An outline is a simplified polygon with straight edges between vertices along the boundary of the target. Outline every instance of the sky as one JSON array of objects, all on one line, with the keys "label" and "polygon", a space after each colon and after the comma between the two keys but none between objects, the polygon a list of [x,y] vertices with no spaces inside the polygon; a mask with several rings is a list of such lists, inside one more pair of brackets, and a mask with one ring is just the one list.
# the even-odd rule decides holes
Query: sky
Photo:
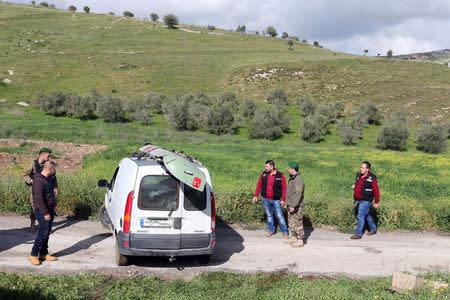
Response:
[{"label": "sky", "polygon": [[[368,55],[384,55],[391,49],[394,55],[445,49],[450,48],[450,0],[321,0],[285,0],[279,1],[255,0],[116,0],[44,0],[66,10],[69,5],[75,5],[80,12],[84,6],[88,5],[93,13],[104,13],[113,12],[117,15],[122,15],[123,11],[130,11],[138,18],[149,18],[151,13],[157,13],[161,18],[168,13],[176,14],[182,24],[211,25],[225,29],[235,29],[239,25],[245,25],[248,31],[263,31],[269,26],[274,26],[280,35],[285,31],[291,36],[298,36],[301,40],[305,39],[310,43],[317,40],[324,48],[355,54],[362,54],[364,49],[369,49]],[[26,0],[8,1],[29,4]]]}]

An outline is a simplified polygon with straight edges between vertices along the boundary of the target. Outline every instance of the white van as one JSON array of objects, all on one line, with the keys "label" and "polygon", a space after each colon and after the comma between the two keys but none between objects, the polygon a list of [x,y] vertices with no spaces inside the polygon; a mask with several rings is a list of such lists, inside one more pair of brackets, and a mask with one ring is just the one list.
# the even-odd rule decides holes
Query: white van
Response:
[{"label": "white van", "polygon": [[103,179],[98,182],[98,187],[107,187],[104,206],[100,209],[100,218],[103,225],[110,227],[116,240],[115,249],[115,258],[117,265],[127,265],[129,256],[167,256],[172,260],[177,256],[201,255],[203,262],[207,263],[214,250],[215,242],[215,201],[209,172],[203,165],[191,158],[176,152],[167,151],[158,147],[157,155],[142,152],[136,153],[131,158],[124,158],[118,165],[110,182]]}]

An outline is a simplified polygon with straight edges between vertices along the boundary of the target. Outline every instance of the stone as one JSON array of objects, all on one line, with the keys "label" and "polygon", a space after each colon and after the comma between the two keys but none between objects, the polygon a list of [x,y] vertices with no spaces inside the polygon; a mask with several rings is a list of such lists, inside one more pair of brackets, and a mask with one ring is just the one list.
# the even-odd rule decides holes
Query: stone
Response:
[{"label": "stone", "polygon": [[444,287],[448,287],[448,284],[440,282],[428,280],[412,275],[406,274],[399,272],[394,272],[393,277],[392,286],[388,289],[398,292],[405,292],[415,289],[421,289],[427,286],[431,286],[434,289],[438,289]]},{"label": "stone", "polygon": [[16,104],[20,106],[27,107],[29,106],[29,104],[24,102],[17,102]]}]

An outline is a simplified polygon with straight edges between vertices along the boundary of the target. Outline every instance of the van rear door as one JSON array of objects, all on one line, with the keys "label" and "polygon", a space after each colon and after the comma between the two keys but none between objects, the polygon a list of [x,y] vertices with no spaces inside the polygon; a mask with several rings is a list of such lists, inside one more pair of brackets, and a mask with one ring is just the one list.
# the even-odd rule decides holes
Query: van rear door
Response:
[{"label": "van rear door", "polygon": [[134,205],[133,220],[133,231],[130,237],[130,246],[134,248],[145,249],[163,249],[174,250],[180,248],[181,213],[179,192],[180,188],[180,184],[178,180],[172,176],[163,173],[158,175],[146,175],[142,177],[137,187],[139,192],[135,199],[136,205]]},{"label": "van rear door", "polygon": [[202,192],[193,188],[186,184],[181,184],[181,188],[183,201],[182,210],[182,218],[183,222],[181,230],[181,249],[187,249],[204,248],[208,247],[211,241],[211,237],[212,233],[211,228],[211,211],[210,190],[207,184]]}]

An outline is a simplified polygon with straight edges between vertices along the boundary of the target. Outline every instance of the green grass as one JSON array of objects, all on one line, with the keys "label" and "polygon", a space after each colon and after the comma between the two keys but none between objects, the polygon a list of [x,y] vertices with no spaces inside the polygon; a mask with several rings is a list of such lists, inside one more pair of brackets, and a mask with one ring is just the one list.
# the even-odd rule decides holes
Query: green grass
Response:
[{"label": "green grass", "polygon": [[[424,154],[416,150],[412,134],[405,152],[383,151],[376,149],[375,142],[380,126],[368,126],[354,147],[343,146],[334,126],[319,144],[311,145],[301,140],[299,130],[302,120],[300,111],[291,104],[286,112],[291,116],[291,132],[274,141],[248,140],[245,122],[235,135],[216,136],[203,132],[176,132],[170,128],[162,115],[157,115],[149,127],[134,122],[111,124],[98,120],[83,121],[64,117],[58,118],[45,115],[34,107],[18,108],[14,103],[18,101],[29,101],[39,92],[49,93],[55,90],[78,93],[84,93],[95,87],[102,93],[108,94],[114,89],[131,99],[149,92],[160,92],[168,95],[199,92],[216,93],[228,90],[259,101],[257,105],[266,105],[263,101],[268,90],[276,85],[287,89],[292,103],[295,96],[308,91],[320,102],[340,100],[346,103],[347,114],[361,102],[374,101],[387,113],[397,107],[406,108],[410,117],[443,114],[450,98],[450,70],[442,65],[366,58],[333,52],[303,44],[294,44],[294,51],[288,51],[285,40],[216,30],[220,35],[190,33],[182,30],[168,30],[159,24],[131,18],[90,14],[74,14],[59,10],[4,3],[0,3],[0,77],[9,78],[14,82],[0,87],[0,96],[8,101],[0,103],[0,138],[11,138],[106,144],[110,149],[85,157],[82,169],[70,174],[60,174],[59,212],[77,213],[84,216],[95,215],[103,200],[103,190],[96,187],[97,179],[110,177],[120,159],[146,142],[151,142],[170,149],[179,149],[200,159],[210,170],[217,198],[218,215],[224,222],[237,222],[253,226],[261,223],[265,216],[261,207],[250,203],[256,182],[266,160],[274,158],[280,171],[286,172],[287,160],[297,160],[306,183],[305,220],[316,225],[333,225],[347,231],[354,226],[351,187],[361,161],[368,159],[372,162],[381,187],[381,206],[377,214],[382,229],[438,229],[450,231],[450,151],[437,155]],[[13,165],[0,178],[0,210],[27,213],[29,189],[22,182],[23,166]],[[258,68],[278,70],[273,78],[261,81],[246,81]],[[24,146],[3,151],[13,155],[28,148]],[[305,73],[300,79],[291,74],[299,70]],[[188,26],[189,30],[202,30],[198,27]],[[8,76],[7,69],[14,70],[14,75]]]},{"label": "green grass", "polygon": [[[125,279],[117,279],[103,275],[92,275],[88,274],[51,276],[41,275],[21,275],[0,273],[0,298],[5,299],[148,299],[248,299],[446,299],[448,295],[448,288],[436,290],[429,289],[421,290],[414,290],[404,293],[394,293],[387,290],[391,285],[392,277],[362,280],[354,280],[347,278],[342,278],[335,280],[320,278],[313,280],[303,280],[297,275],[284,275],[280,273],[258,273],[254,275],[243,275],[221,272],[201,273],[190,281],[178,279],[169,282],[150,276],[141,276]],[[444,278],[448,281],[448,273]]]}]

